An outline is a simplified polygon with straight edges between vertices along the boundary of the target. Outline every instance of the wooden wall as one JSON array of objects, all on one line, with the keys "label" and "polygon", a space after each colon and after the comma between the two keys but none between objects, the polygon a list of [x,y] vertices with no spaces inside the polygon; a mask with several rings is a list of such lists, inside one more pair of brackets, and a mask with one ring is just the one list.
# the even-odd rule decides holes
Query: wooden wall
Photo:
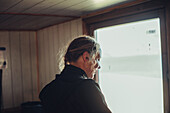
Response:
[{"label": "wooden wall", "polygon": [[22,31],[24,32],[14,31],[1,31],[0,34],[0,46],[2,47],[6,47],[7,68],[8,69],[3,69],[3,76],[2,83],[3,91],[2,89],[3,97],[3,108],[9,108],[18,107],[23,102],[29,101],[36,100],[38,99],[37,86],[37,67],[36,38],[36,33],[34,32]]},{"label": "wooden wall", "polygon": [[57,25],[43,29],[37,32],[38,46],[38,55],[39,61],[38,59],[39,65],[39,76],[40,86],[40,90],[48,83],[55,78],[55,74],[61,72],[60,69],[59,64],[61,60],[61,56],[63,55],[64,51],[71,40],[72,40],[77,36],[82,35],[82,20],[80,19],[76,19],[78,20],[75,20]]},{"label": "wooden wall", "polygon": [[[55,73],[60,73],[59,62],[61,61],[60,58],[67,44],[75,37],[82,34],[82,19],[78,19],[72,21],[53,26],[40,30],[36,32],[30,31],[0,31],[0,47],[6,47],[7,69],[3,69],[3,92],[2,90],[3,96],[3,108],[5,109],[10,108],[19,107],[21,103],[29,101],[34,101],[38,100],[39,91],[49,82],[55,78]],[[36,50],[38,46],[38,51]],[[39,67],[37,71],[37,66]]]}]

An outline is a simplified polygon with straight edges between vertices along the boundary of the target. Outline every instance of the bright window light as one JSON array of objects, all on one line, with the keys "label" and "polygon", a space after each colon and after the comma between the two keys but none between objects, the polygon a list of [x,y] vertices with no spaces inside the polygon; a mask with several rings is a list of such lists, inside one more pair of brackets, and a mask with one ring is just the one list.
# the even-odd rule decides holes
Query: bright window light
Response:
[{"label": "bright window light", "polygon": [[163,100],[163,86],[162,64],[161,47],[160,26],[160,22],[159,18],[152,19],[140,21],[124,24],[103,28],[97,29],[95,33],[97,40],[100,44],[102,49],[101,68],[99,72],[99,83],[104,94],[109,107],[113,113],[164,113]]}]

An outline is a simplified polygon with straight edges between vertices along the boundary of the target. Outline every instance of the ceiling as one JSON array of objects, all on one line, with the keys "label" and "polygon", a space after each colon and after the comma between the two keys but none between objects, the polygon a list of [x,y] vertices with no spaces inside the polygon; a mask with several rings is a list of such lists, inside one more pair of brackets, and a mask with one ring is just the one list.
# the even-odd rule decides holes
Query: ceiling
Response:
[{"label": "ceiling", "polygon": [[96,12],[119,5],[129,2],[136,1],[134,0],[0,0],[0,30],[37,30],[53,25],[78,18],[82,16]]}]

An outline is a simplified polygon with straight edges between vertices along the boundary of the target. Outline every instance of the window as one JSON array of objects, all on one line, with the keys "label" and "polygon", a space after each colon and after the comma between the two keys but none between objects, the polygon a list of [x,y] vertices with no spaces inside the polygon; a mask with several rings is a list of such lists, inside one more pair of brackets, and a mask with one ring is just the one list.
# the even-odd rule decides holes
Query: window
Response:
[{"label": "window", "polygon": [[161,44],[160,25],[160,18],[155,18],[146,20],[133,22],[109,27],[101,28],[95,30],[94,34],[96,35],[97,39],[101,46],[102,50],[101,69],[99,72],[99,83],[104,94],[109,107],[113,113],[164,113],[163,90],[163,83],[162,60]]}]

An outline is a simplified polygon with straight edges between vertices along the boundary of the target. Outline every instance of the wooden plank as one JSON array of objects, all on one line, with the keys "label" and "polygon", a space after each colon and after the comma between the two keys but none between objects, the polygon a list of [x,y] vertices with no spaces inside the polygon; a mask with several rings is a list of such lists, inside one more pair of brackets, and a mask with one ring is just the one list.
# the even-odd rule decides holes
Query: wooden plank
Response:
[{"label": "wooden plank", "polygon": [[67,48],[71,40],[71,26],[70,22],[67,22],[63,24],[64,30],[65,34],[64,32],[64,38],[63,36],[64,40],[64,44],[67,50]]},{"label": "wooden plank", "polygon": [[29,36],[29,32],[20,32],[20,42],[21,46],[20,44],[21,48],[21,59],[22,73],[22,77],[23,83],[22,81],[23,85],[22,83],[23,87],[23,90],[24,102],[29,101],[33,100],[32,99],[32,79],[31,70],[31,66],[30,61],[31,63],[30,54],[30,47]]},{"label": "wooden plank", "polygon": [[[15,26],[18,21],[20,21],[18,22],[23,21],[22,19],[27,16],[19,15],[21,16],[11,15],[13,16],[9,16],[11,17],[6,19],[2,22],[1,21],[1,26],[4,26],[5,28],[5,26],[8,28],[10,25],[10,27]],[[20,23],[21,27],[22,26],[24,25]],[[7,26],[5,25],[7,25],[9,26]],[[24,21],[25,21],[25,20],[24,19]]]},{"label": "wooden plank", "polygon": [[0,12],[2,12],[17,4],[21,2],[23,0],[0,0]]},{"label": "wooden plank", "polygon": [[93,2],[88,0],[89,1],[86,0],[81,2],[80,3],[69,7],[71,9],[75,9],[70,11],[70,10],[65,11],[65,14],[70,14],[70,15],[74,14],[74,11],[77,12],[75,11],[83,13],[82,12],[84,11],[82,9],[89,6],[90,5],[94,5],[94,3]]},{"label": "wooden plank", "polygon": [[53,27],[49,27],[48,29],[49,43],[49,59],[50,67],[50,71],[49,78],[50,76],[50,81],[54,79],[55,77],[55,68],[54,64],[56,63],[54,60],[54,31]]},{"label": "wooden plank", "polygon": [[115,1],[117,0],[113,1],[114,0],[108,0],[104,2],[96,2],[98,1],[94,2],[92,3],[94,4],[89,5],[91,4],[88,5],[87,3],[86,7],[82,8],[82,10],[91,11],[96,11],[100,9],[107,8],[108,10],[111,6],[112,8],[117,5],[124,4],[127,2],[128,2],[130,1],[120,0]]},{"label": "wooden plank", "polygon": [[54,31],[54,57],[55,67],[54,65],[55,69],[55,73],[59,74],[60,73],[59,66],[59,34],[58,25],[57,25],[53,27]]},{"label": "wooden plank", "polygon": [[44,49],[44,55],[45,59],[44,57],[44,63],[45,71],[46,81],[44,81],[44,85],[45,85],[50,82],[50,78],[49,77],[50,73],[50,69],[49,58],[50,54],[49,53],[49,40],[48,33],[47,29],[45,29],[43,30],[44,34],[44,43],[43,41],[44,45],[42,48]]},{"label": "wooden plank", "polygon": [[38,66],[39,74],[39,89],[42,89],[42,78],[41,80],[42,76],[41,78],[42,74],[42,70],[41,72],[42,68],[42,58],[41,54],[42,54],[40,47],[41,47],[41,42],[40,44],[41,40],[40,39],[42,35],[41,32],[43,30],[39,30],[38,32],[37,30],[37,39],[38,53],[38,58],[39,68]]},{"label": "wooden plank", "polygon": [[63,47],[64,45],[64,44],[63,41],[64,43],[63,35],[65,32],[64,33],[64,28],[63,24],[59,24],[58,26],[59,34],[59,47]]},{"label": "wooden plank", "polygon": [[[24,12],[29,13],[37,13],[38,11],[38,13],[47,9],[55,5],[56,4],[58,4],[66,0],[50,0],[46,1],[48,0],[42,0],[44,1],[40,3],[29,9]],[[44,11],[44,13],[45,13],[45,12]],[[48,12],[48,14],[49,14],[49,13]]]},{"label": "wooden plank", "polygon": [[12,96],[13,96],[12,88],[11,73],[10,55],[10,51],[9,38],[9,32],[0,32],[0,47],[5,47],[6,49],[5,53],[7,61],[7,68],[5,69],[3,69],[2,84],[2,92],[3,104],[3,108],[9,108],[13,107],[13,100]]},{"label": "wooden plank", "polygon": [[63,34],[65,34],[64,28],[63,24],[59,24],[58,26],[59,34],[59,41],[58,39],[59,43],[59,58],[58,56],[59,60],[59,64],[60,72],[64,67],[64,59],[63,59],[66,48],[65,47],[65,43],[63,42],[65,42],[63,38]]},{"label": "wooden plank", "polygon": [[[2,23],[10,19],[11,18],[13,18],[13,15],[1,15],[0,18],[0,23],[1,21],[0,25],[4,24]],[[1,27],[1,29],[2,29],[2,28]]]},{"label": "wooden plank", "polygon": [[21,0],[23,1],[19,3],[13,7],[12,6],[9,10],[8,8],[8,12],[22,12],[33,7],[34,6],[35,6],[45,0],[31,0],[27,1],[25,0]]},{"label": "wooden plank", "polygon": [[77,21],[78,27],[78,35],[83,35],[83,30],[82,27],[83,29],[82,23],[82,19],[78,19]]},{"label": "wooden plank", "polygon": [[20,106],[20,105],[23,101],[23,92],[22,87],[23,89],[22,84],[22,80],[21,65],[21,60],[20,49],[20,45],[19,32],[10,32],[10,48],[11,52],[10,50],[11,54],[11,69],[12,81],[13,95],[14,107]]},{"label": "wooden plank", "polygon": [[71,35],[72,39],[76,37],[77,37],[78,33],[77,34],[78,29],[77,24],[77,20],[73,20],[72,22],[71,20]]},{"label": "wooden plank", "polygon": [[30,34],[29,41],[30,39],[30,49],[31,53],[30,51],[31,61],[31,72],[32,78],[31,76],[32,80],[32,93],[33,101],[39,100],[38,99],[38,88],[37,83],[38,85],[37,80],[37,75],[38,77],[37,72],[37,59],[36,44],[36,34],[37,33],[33,32],[28,33]]},{"label": "wooden plank", "polygon": [[[69,15],[82,15],[83,12],[84,14],[84,11],[88,12],[94,12],[107,7],[109,6],[110,8],[112,5],[116,5],[121,3],[122,4],[126,2],[127,2],[129,1],[119,0],[115,1],[111,0],[103,1],[99,1],[95,0],[97,1],[85,0],[78,1],[74,0],[76,1],[73,3],[69,3],[69,1],[68,1],[64,2],[65,5],[68,2],[68,4],[71,4],[69,5],[67,5],[67,7],[56,12],[57,11],[52,11],[57,14],[63,14],[63,12],[66,16],[66,14]],[[68,10],[71,9],[73,10]],[[72,2],[71,0],[70,2]],[[93,14],[95,13],[91,13]]]},{"label": "wooden plank", "polygon": [[[53,26],[59,24],[64,23],[71,20],[70,18],[56,18],[52,17],[54,18],[47,18],[43,20],[39,20],[42,22],[40,22],[41,24],[37,24],[36,28],[42,29],[46,29],[45,28]],[[33,24],[33,23],[32,22],[32,24]],[[44,24],[42,24],[42,23],[43,23]]]},{"label": "wooden plank", "polygon": [[[63,24],[65,34],[64,32],[64,36],[63,36],[65,41],[64,42],[64,46],[63,46],[65,50],[64,49],[65,53],[64,51],[63,56],[64,56],[71,41],[72,40],[71,35],[71,23],[69,22],[67,22]],[[63,58],[63,60],[64,60],[64,59]]]},{"label": "wooden plank", "polygon": [[[65,14],[63,15],[71,15],[67,12],[69,11],[69,13],[71,8],[72,10],[70,11],[74,11],[78,8],[75,7],[80,4],[84,4],[85,2],[85,0],[71,0],[73,1],[69,0],[67,0],[59,4],[54,5],[48,9],[47,8],[46,13],[50,13],[49,12],[53,14],[57,14],[61,15]],[[82,8],[81,6],[77,11],[81,10]],[[93,3],[91,1],[88,3]]]},{"label": "wooden plank", "polygon": [[44,41],[44,35],[41,29],[40,32],[39,30],[37,34],[38,44],[38,49],[39,63],[39,73],[40,87],[40,91],[44,86],[44,82],[46,78],[45,74],[44,61],[44,49],[43,51],[44,43],[43,45]]}]

